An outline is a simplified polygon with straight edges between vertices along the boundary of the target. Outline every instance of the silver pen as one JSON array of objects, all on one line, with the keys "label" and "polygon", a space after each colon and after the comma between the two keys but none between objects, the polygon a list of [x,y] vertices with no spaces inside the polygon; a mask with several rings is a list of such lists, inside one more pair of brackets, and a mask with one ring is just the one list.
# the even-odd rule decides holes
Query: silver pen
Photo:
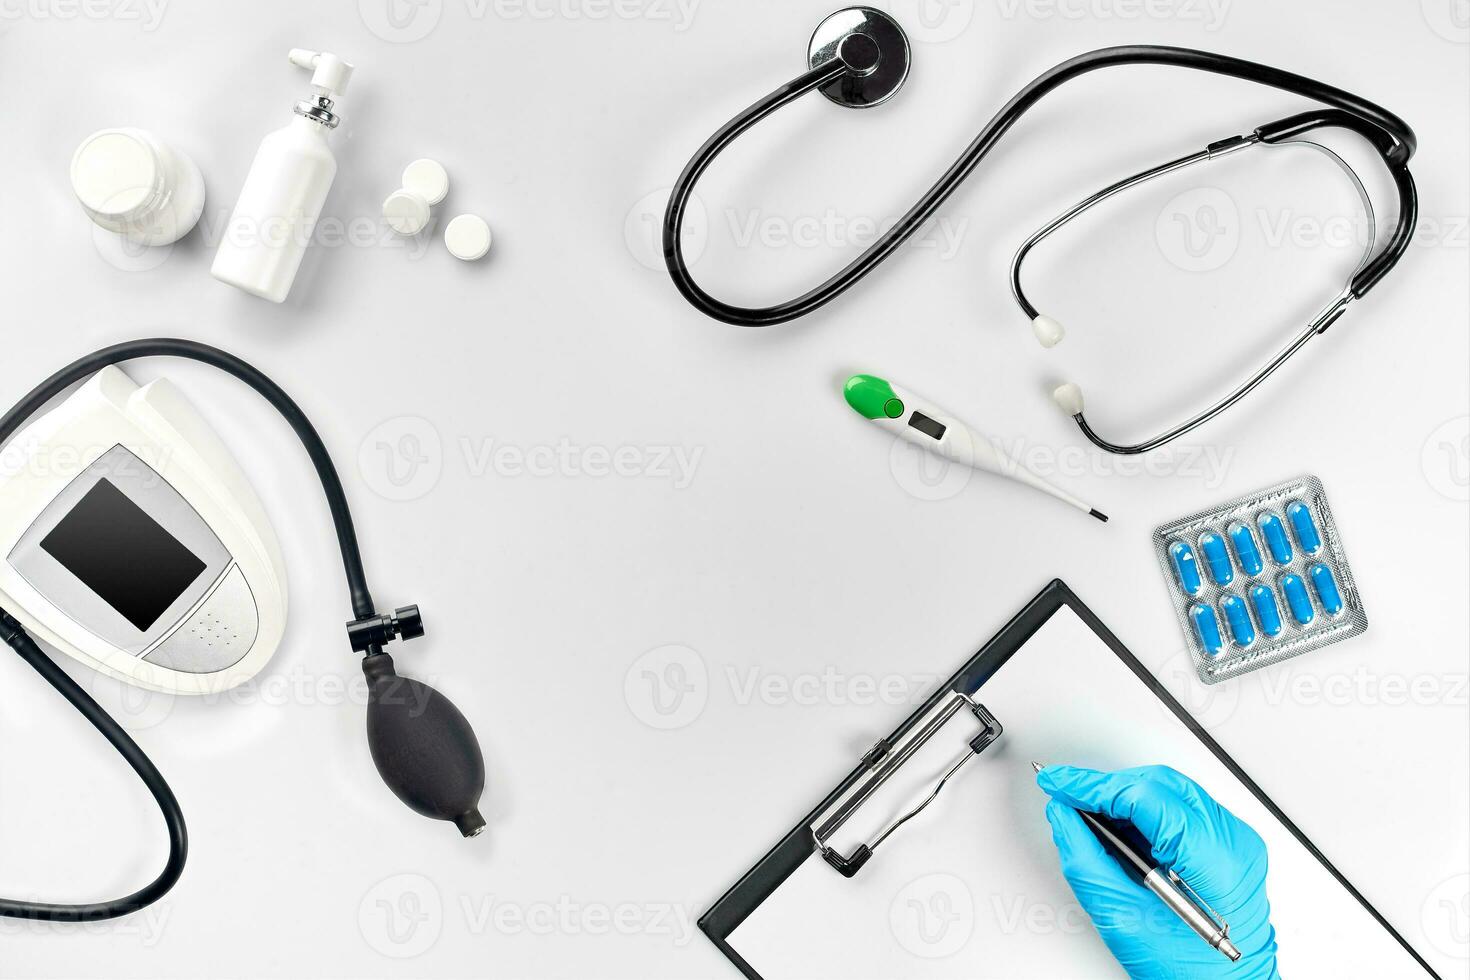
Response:
[{"label": "silver pen", "polygon": [[[1136,828],[1113,820],[1103,815],[1077,810],[1079,815],[1109,852],[1203,940],[1234,962],[1241,959],[1242,954],[1229,939],[1229,927],[1192,888],[1171,870],[1162,868],[1153,861],[1151,847]],[[1040,763],[1031,762],[1038,775],[1044,768]]]}]

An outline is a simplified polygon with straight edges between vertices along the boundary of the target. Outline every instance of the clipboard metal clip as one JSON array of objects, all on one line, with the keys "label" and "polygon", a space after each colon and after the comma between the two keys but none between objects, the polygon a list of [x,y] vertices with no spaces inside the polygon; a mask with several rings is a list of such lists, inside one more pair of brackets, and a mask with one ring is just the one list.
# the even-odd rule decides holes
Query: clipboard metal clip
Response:
[{"label": "clipboard metal clip", "polygon": [[[939,703],[924,720],[895,742],[881,741],[863,759],[869,773],[835,804],[811,829],[815,842],[825,861],[845,877],[852,878],[870,859],[874,851],[900,827],[917,816],[934,802],[950,779],[968,762],[994,743],[1003,734],[1003,726],[986,708],[967,695],[956,691],[952,697]],[[956,715],[967,708],[981,724],[981,730],[969,742],[965,752],[943,772],[926,797],[915,806],[892,821],[870,841],[859,845],[846,857],[827,842],[891,778]]]}]

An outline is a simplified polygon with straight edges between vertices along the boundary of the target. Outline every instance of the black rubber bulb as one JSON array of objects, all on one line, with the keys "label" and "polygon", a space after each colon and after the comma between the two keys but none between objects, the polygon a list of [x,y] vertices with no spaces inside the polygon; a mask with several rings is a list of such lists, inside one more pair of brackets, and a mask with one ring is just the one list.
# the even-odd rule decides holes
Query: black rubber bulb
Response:
[{"label": "black rubber bulb", "polygon": [[408,807],[425,816],[454,822],[465,837],[477,836],[486,825],[477,807],[486,782],[483,757],[473,730],[466,718],[446,697],[424,683],[397,675],[391,656],[379,653],[363,659],[363,670],[368,682],[367,733],[372,757],[384,782]]}]

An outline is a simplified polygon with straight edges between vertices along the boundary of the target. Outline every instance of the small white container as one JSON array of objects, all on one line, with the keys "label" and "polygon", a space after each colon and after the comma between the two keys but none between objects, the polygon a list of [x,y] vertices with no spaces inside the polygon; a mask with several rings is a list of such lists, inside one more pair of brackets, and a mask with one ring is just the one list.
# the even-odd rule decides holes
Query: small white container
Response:
[{"label": "small white container", "polygon": [[295,106],[295,115],[287,126],[265,136],[255,156],[211,267],[213,277],[255,295],[279,303],[287,297],[336,174],[337,163],[327,141],[327,133],[338,124],[333,104],[347,86],[353,66],[330,54],[293,49],[288,57],[293,65],[313,69],[314,97]]},{"label": "small white container", "polygon": [[70,178],[74,193],[93,223],[142,245],[167,245],[182,238],[197,224],[205,204],[205,190],[201,172],[191,159],[144,130],[133,128],[114,128],[95,132],[80,143],[71,161]]}]

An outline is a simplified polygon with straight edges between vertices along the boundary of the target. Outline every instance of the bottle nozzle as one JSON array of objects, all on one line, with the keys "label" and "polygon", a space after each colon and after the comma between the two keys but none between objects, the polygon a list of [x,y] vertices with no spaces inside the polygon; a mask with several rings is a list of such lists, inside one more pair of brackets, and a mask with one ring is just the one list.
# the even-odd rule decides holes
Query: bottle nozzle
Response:
[{"label": "bottle nozzle", "polygon": [[294,48],[288,54],[288,59],[294,66],[313,71],[311,83],[321,94],[333,99],[339,97],[345,92],[354,69],[353,65],[328,52],[319,52],[298,48]]}]

